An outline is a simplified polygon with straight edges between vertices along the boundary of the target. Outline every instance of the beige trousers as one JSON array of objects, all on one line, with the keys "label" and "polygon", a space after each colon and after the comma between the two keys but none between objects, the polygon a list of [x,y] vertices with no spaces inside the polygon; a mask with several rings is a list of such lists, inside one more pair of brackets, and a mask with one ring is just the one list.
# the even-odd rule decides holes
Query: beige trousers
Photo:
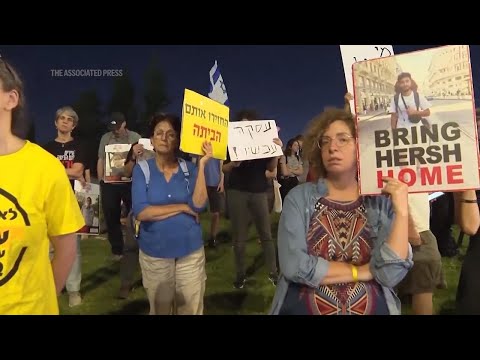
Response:
[{"label": "beige trousers", "polygon": [[148,296],[150,307],[150,315],[167,315],[171,314],[184,315],[203,315],[203,301],[205,290],[206,273],[205,268],[205,255],[203,245],[200,249],[185,257],[174,259],[150,257],[140,250],[139,257],[143,280],[143,285],[146,290]]}]

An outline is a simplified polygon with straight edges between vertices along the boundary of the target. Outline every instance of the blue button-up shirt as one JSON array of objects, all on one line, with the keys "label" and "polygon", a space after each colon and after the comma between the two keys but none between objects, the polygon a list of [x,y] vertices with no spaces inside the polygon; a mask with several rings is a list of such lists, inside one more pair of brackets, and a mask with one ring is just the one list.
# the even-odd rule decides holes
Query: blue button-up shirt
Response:
[{"label": "blue button-up shirt", "polygon": [[[150,171],[150,180],[148,189],[144,174],[140,166],[136,165],[133,170],[132,183],[132,206],[135,217],[148,206],[178,204],[187,204],[196,212],[201,212],[205,207],[199,208],[194,206],[192,198],[196,182],[198,170],[191,162],[186,161],[189,172],[187,179],[180,166],[168,183],[163,173],[159,171],[154,158],[147,160]],[[181,213],[159,221],[141,221],[139,236],[139,248],[146,254],[152,257],[163,258],[177,258],[189,255],[203,246],[202,231],[201,225],[197,223],[194,217],[185,213]]]}]

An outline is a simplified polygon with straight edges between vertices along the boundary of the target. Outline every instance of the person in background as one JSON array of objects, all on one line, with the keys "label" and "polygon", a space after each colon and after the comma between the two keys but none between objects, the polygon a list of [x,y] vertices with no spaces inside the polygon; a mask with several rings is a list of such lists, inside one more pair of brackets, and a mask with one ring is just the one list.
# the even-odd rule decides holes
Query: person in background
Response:
[{"label": "person in background", "polygon": [[[80,209],[64,167],[57,159],[39,146],[24,140],[12,133],[12,128],[20,127],[26,121],[23,115],[25,100],[22,81],[14,68],[0,57],[0,169],[0,207],[5,213],[6,219],[1,219],[0,264],[0,315],[59,315],[59,310],[57,296],[61,293],[76,257],[76,232],[85,225]],[[49,256],[50,242],[54,249],[53,260]]]},{"label": "person in background", "polygon": [[[130,220],[133,220],[127,216],[125,223],[125,239],[123,256],[120,262],[120,288],[118,294],[118,299],[127,299],[133,288],[134,282],[134,277],[135,273],[139,267],[139,252],[138,241],[136,237],[134,225]],[[155,152],[144,149],[143,145],[135,142],[131,147],[126,159],[124,169],[126,177],[131,177],[136,163],[141,160],[148,160],[155,157]]]},{"label": "person in background", "polygon": [[436,289],[446,288],[441,258],[438,248],[436,239],[430,228],[430,205],[428,193],[416,193],[408,195],[409,219],[409,225],[414,227],[417,235],[413,237],[419,239],[419,241],[410,241],[413,248],[413,267],[398,286],[398,293],[400,297],[410,296],[411,300],[413,313],[416,315],[433,315],[433,294]]},{"label": "person in background", "polygon": [[[271,233],[271,225],[267,192],[268,186],[265,170],[273,171],[278,165],[278,157],[243,161],[231,161],[229,153],[223,167],[223,172],[229,174],[228,191],[228,198],[229,216],[231,221],[236,273],[236,277],[233,284],[236,289],[242,289],[245,285],[246,279],[245,250],[248,232],[248,226],[251,219],[255,222],[256,228],[262,244],[269,273],[269,279],[275,286],[278,278],[277,271],[275,249]],[[236,121],[258,120],[257,113],[244,109],[235,116]],[[275,139],[273,143],[283,146],[279,139]]]},{"label": "person in background", "polygon": [[208,246],[214,248],[217,244],[217,236],[219,231],[221,208],[222,210],[224,200],[223,196],[224,192],[224,177],[222,169],[223,165],[223,160],[213,159],[212,157],[205,165],[205,173],[209,205],[209,209],[211,216],[210,234],[208,239]]},{"label": "person in background", "polygon": [[312,120],[306,133],[304,150],[311,166],[319,176],[318,182],[302,184],[291,190],[285,200],[278,230],[278,248],[281,274],[272,305],[271,313],[285,315],[375,315],[400,314],[400,302],[393,289],[405,276],[412,265],[412,253],[408,238],[408,185],[392,178],[383,178],[385,185],[382,192],[389,196],[360,196],[356,175],[357,171],[356,143],[357,139],[355,123],[351,113],[340,109],[328,109]]},{"label": "person in background", "polygon": [[[480,315],[480,283],[479,279],[480,269],[480,230],[479,232],[480,222],[479,208],[480,200],[480,191],[471,191],[468,193],[464,193],[455,197],[455,210],[456,222],[459,224],[460,228],[465,234],[470,235],[469,243],[465,257],[463,260],[456,297],[456,313],[462,315]],[[477,132],[480,128],[480,108],[476,110]]]},{"label": "person in background", "polygon": [[276,167],[273,171],[267,170],[269,169],[265,170],[265,176],[267,180],[268,187],[267,188],[267,193],[268,205],[269,213],[271,214],[273,210],[275,201],[274,185],[273,181],[277,179],[277,169]]},{"label": "person in background", "polygon": [[93,225],[94,210],[92,205],[92,201],[91,197],[87,197],[85,202],[82,207],[82,215],[84,216],[85,222],[87,227],[92,227]]},{"label": "person in background", "polygon": [[120,261],[123,255],[124,242],[120,219],[121,219],[121,206],[122,200],[125,204],[127,214],[130,210],[131,206],[131,183],[105,183],[104,178],[106,156],[105,147],[112,144],[132,144],[137,142],[141,137],[138,133],[131,131],[126,128],[126,120],[123,114],[116,112],[111,115],[109,126],[110,132],[103,135],[100,142],[98,151],[97,172],[100,183],[101,191],[101,201],[108,232],[108,239],[111,245],[112,257],[113,261]]},{"label": "person in background", "polygon": [[454,257],[458,255],[459,251],[457,243],[453,235],[453,226],[455,222],[455,206],[454,193],[447,192],[431,202],[431,209],[430,226],[432,233],[436,236],[439,251],[442,257]]},{"label": "person in background", "polygon": [[[207,188],[209,203],[209,210],[211,215],[210,232],[208,239],[208,246],[214,249],[217,245],[217,237],[219,230],[221,212],[225,202],[224,195],[224,175],[222,170],[223,166],[223,160],[220,160],[212,158],[205,166],[205,173]],[[193,161],[196,165],[198,162],[198,157],[194,157]]]},{"label": "person in background", "polygon": [[305,159],[303,155],[303,146],[304,136],[301,134],[297,135],[294,139],[298,144],[299,148],[298,153],[298,157],[299,159],[302,163],[303,170],[302,174],[298,177],[299,183],[305,183],[307,180],[309,169],[308,160]]},{"label": "person in background", "polygon": [[455,194],[455,214],[456,222],[464,233],[470,236],[469,243],[465,257],[463,260],[456,296],[456,313],[460,315],[480,315],[480,283],[479,279],[480,269],[480,216],[479,212],[480,194],[478,191],[471,190]]},{"label": "person in background", "polygon": [[299,155],[299,146],[298,141],[291,139],[287,142],[286,148],[284,152],[284,156],[281,157],[279,161],[280,172],[281,176],[280,175],[279,181],[281,186],[280,190],[282,199],[282,202],[284,200],[289,191],[299,184],[298,176],[301,176],[303,173],[303,164]]},{"label": "person in background", "polygon": [[[72,131],[78,126],[79,118],[74,109],[69,106],[65,106],[58,109],[55,116],[55,126],[57,130],[57,137],[45,145],[44,149],[59,159],[65,168],[66,173],[69,178],[72,189],[74,189],[74,183],[76,179],[81,182],[83,186],[87,186],[84,177],[84,172],[85,166],[88,162],[84,145],[77,139],[72,137]],[[68,293],[70,307],[79,306],[82,302],[80,291],[82,277],[81,264],[81,246],[80,248],[81,235],[77,235],[77,255],[71,271],[67,279],[66,285],[66,289]],[[84,213],[82,208],[82,215]],[[83,219],[87,222],[86,218]]]},{"label": "person in background", "polygon": [[137,220],[141,222],[138,235],[140,251],[139,255],[143,284],[148,296],[151,315],[164,315],[173,313],[188,315],[203,315],[203,301],[206,277],[205,266],[205,256],[202,230],[199,220],[199,213],[206,207],[207,195],[205,176],[205,166],[212,156],[212,145],[206,141],[203,145],[204,156],[199,160],[198,167],[176,156],[180,141],[181,122],[177,116],[166,114],[155,116],[150,125],[151,140],[155,151],[155,158],[147,160],[150,180],[148,186],[146,175],[141,166],[135,166],[133,170],[132,197],[133,213]]}]

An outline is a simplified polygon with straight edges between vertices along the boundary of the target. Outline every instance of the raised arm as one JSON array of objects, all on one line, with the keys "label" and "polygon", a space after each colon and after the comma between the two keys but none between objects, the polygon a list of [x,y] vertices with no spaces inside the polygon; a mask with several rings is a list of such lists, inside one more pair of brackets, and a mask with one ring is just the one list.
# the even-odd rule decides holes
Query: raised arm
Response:
[{"label": "raised arm", "polygon": [[208,199],[205,176],[205,166],[208,161],[212,158],[213,154],[212,145],[208,142],[204,142],[202,149],[205,155],[199,159],[198,164],[198,168],[194,191],[192,196],[191,203],[189,204],[192,209],[197,212],[201,212],[204,208]]},{"label": "raised arm", "polygon": [[352,113],[350,103],[351,100],[353,100],[353,95],[351,93],[347,92],[344,97],[344,110],[349,113]]},{"label": "raised arm", "polygon": [[375,280],[380,284],[387,287],[392,288],[398,284],[405,276],[410,268],[413,266],[411,245],[409,243],[408,188],[407,185],[395,179],[389,178],[384,178],[386,184],[383,190],[385,194],[389,195],[391,201],[385,201],[378,197],[374,200],[369,201],[376,201],[383,206],[379,209],[380,217],[378,227],[372,239],[374,244],[374,249],[370,263],[370,270]]}]

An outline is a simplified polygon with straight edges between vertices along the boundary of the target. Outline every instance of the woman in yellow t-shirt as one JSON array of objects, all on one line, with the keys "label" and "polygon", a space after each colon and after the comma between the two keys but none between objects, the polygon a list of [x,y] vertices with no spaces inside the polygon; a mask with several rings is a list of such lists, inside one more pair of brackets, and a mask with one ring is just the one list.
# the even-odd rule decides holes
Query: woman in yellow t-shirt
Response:
[{"label": "woman in yellow t-shirt", "polygon": [[[65,283],[76,254],[76,241],[75,232],[84,226],[83,218],[63,166],[56,158],[37,145],[16,136],[14,130],[22,127],[22,112],[24,105],[24,97],[22,81],[12,67],[0,58],[0,170],[0,247],[0,315],[9,314],[59,314],[57,298]],[[49,245],[50,241],[56,251],[51,263],[49,257]]]}]

